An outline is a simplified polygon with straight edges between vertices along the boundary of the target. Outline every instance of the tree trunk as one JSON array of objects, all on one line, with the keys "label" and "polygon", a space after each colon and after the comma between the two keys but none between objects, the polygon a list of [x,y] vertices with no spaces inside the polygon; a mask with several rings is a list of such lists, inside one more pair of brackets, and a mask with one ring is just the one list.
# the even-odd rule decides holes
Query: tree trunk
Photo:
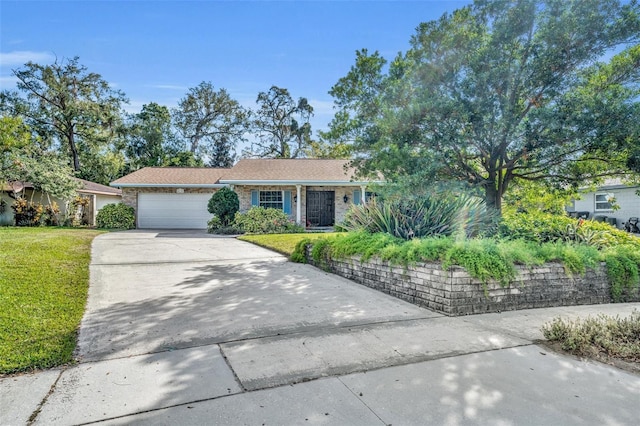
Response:
[{"label": "tree trunk", "polygon": [[76,172],[80,170],[80,166],[78,153],[76,144],[75,143],[75,136],[73,132],[74,131],[70,131],[67,136],[69,145],[69,146],[72,156],[73,167]]},{"label": "tree trunk", "polygon": [[496,211],[500,217],[501,214],[502,200],[502,195],[497,189],[494,182],[488,182],[485,186],[485,201],[488,209],[492,209]]}]

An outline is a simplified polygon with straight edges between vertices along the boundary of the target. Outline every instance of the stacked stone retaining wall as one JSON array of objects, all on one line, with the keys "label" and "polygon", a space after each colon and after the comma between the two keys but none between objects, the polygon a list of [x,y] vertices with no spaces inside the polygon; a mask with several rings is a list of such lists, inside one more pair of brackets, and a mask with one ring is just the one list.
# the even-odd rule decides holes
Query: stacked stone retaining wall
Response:
[{"label": "stacked stone retaining wall", "polygon": [[[598,269],[589,269],[584,275],[567,273],[561,263],[551,263],[540,266],[516,266],[517,274],[514,280],[505,287],[496,282],[483,283],[479,280],[470,276],[466,269],[456,266],[444,271],[440,263],[420,263],[407,267],[392,265],[375,257],[364,261],[358,256],[342,259],[332,259],[318,266],[338,275],[412,303],[451,316],[559,306],[609,303],[613,302],[604,262]],[[624,301],[640,301],[640,297],[637,287],[632,294],[623,294]],[[308,246],[307,257],[309,263],[314,263]]]}]

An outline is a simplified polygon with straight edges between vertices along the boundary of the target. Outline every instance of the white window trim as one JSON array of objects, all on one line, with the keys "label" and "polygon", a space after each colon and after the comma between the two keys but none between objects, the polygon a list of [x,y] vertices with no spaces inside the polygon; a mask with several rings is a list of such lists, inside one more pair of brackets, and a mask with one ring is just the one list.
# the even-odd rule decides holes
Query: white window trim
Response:
[{"label": "white window trim", "polygon": [[[608,199],[611,194],[603,192],[599,192],[594,194],[594,211],[597,212],[608,212],[613,211],[613,207],[612,207],[611,203],[609,203]],[[603,203],[606,202],[608,206],[607,208],[598,208],[598,204],[602,204]],[[598,196],[603,196],[605,197],[605,201],[598,201]]]},{"label": "white window trim", "polygon": [[264,192],[280,192],[281,196],[281,201],[282,207],[279,209],[283,211],[285,210],[285,196],[284,191],[270,190],[258,190],[258,206],[263,207],[262,205],[261,198],[261,194]]}]

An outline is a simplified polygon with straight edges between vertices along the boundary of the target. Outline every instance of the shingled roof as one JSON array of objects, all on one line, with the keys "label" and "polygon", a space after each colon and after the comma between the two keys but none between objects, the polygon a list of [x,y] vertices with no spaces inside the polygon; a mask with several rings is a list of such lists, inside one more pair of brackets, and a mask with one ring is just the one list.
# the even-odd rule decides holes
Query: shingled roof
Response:
[{"label": "shingled roof", "polygon": [[224,186],[219,183],[220,177],[231,169],[219,168],[191,168],[169,167],[146,167],[118,179],[111,183],[111,186],[120,187],[188,187],[215,187]]},{"label": "shingled roof", "polygon": [[104,195],[108,195],[121,196],[123,192],[119,189],[107,186],[93,182],[81,179],[77,179],[82,185],[78,192],[83,193],[87,193]]},{"label": "shingled roof", "polygon": [[[105,195],[122,196],[122,190],[96,183],[91,181],[75,178],[81,185],[77,192],[88,194],[96,194]],[[33,189],[34,187],[32,183],[28,182],[13,181],[0,186],[0,191],[5,191],[20,192],[26,189]]]},{"label": "shingled roof", "polygon": [[221,183],[237,184],[250,183],[303,183],[356,184],[355,169],[349,166],[349,160],[317,159],[242,159],[231,169],[226,172],[221,179]]}]

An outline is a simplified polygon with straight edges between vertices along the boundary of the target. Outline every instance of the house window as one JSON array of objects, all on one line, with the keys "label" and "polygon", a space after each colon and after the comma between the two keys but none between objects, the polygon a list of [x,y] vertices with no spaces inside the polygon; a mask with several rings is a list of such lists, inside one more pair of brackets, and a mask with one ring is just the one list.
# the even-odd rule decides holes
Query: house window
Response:
[{"label": "house window", "polygon": [[595,211],[611,210],[614,208],[613,207],[610,201],[610,195],[605,193],[598,193],[596,194],[595,195]]},{"label": "house window", "polygon": [[283,191],[260,191],[259,196],[259,206],[266,208],[273,208],[283,210]]}]

